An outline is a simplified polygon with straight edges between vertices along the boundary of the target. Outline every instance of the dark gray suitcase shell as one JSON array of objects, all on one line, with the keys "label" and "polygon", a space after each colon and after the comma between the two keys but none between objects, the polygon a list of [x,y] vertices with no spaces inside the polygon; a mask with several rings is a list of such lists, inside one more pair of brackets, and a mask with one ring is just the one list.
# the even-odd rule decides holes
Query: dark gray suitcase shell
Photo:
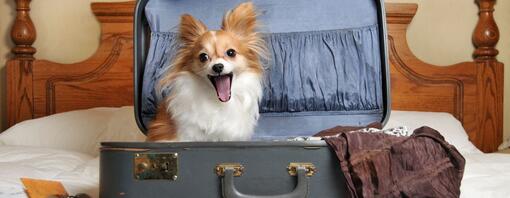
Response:
[{"label": "dark gray suitcase shell", "polygon": [[[100,192],[101,197],[141,197],[204,198],[222,197],[222,188],[229,189],[235,188],[241,193],[251,195],[278,195],[282,198],[301,197],[327,198],[332,197],[345,197],[345,183],[339,166],[339,162],[323,141],[309,141],[305,142],[236,142],[214,143],[174,143],[170,144],[148,143],[104,143],[101,155],[101,174],[100,179],[101,183]],[[147,180],[137,179],[134,173],[137,167],[134,162],[136,154],[153,153],[177,154],[177,175],[176,179]],[[305,162],[312,163],[315,167],[316,171],[313,176],[298,177],[289,175],[287,168],[291,162]],[[236,177],[219,177],[215,171],[216,166],[222,163],[239,163],[245,167],[242,176]],[[238,197],[254,198],[257,196],[241,196],[234,193],[226,196],[231,198]],[[234,179],[233,184],[221,183],[223,179]],[[295,187],[297,182],[303,183],[299,187]]]},{"label": "dark gray suitcase shell", "polygon": [[[261,14],[260,19],[264,25],[263,31],[272,54],[272,60],[268,62],[267,80],[272,83],[265,84],[264,95],[260,105],[261,116],[253,141],[245,142],[136,143],[110,142],[102,143],[100,171],[100,197],[244,197],[248,198],[267,197],[344,197],[346,192],[343,176],[337,159],[324,141],[284,141],[288,137],[312,135],[320,130],[339,125],[363,125],[373,122],[385,122],[389,115],[389,81],[384,4],[383,0],[282,0],[278,1],[264,0],[253,0]],[[164,72],[176,51],[176,27],[180,14],[189,13],[201,20],[212,29],[218,29],[222,15],[228,10],[238,5],[243,0],[139,0],[135,12],[135,114],[139,126],[144,132],[154,113],[157,103],[166,94],[155,91],[154,85]],[[242,175],[234,177],[239,164],[243,167]]]}]

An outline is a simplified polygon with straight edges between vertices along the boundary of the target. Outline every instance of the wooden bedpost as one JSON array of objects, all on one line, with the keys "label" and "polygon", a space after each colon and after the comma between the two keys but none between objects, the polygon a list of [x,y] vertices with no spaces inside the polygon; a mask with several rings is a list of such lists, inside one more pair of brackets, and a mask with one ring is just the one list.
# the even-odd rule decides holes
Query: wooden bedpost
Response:
[{"label": "wooden bedpost", "polygon": [[33,115],[32,67],[36,50],[32,45],[36,38],[36,33],[34,25],[30,17],[30,4],[31,0],[14,0],[16,3],[16,9],[17,15],[11,31],[11,38],[15,45],[15,47],[11,50],[14,56],[8,61],[6,66],[7,82],[7,107],[8,127],[23,120],[31,119]]},{"label": "wooden bedpost", "polygon": [[474,140],[476,145],[484,145],[480,149],[485,152],[492,152],[497,150],[497,146],[502,143],[503,127],[503,88],[504,71],[503,64],[499,62],[496,58],[498,51],[495,47],[499,39],[499,31],[493,16],[495,0],[476,0],[479,7],[479,20],[472,37],[472,41],[476,48],[473,55],[478,71],[478,86],[479,90],[478,95],[479,103],[478,111],[480,132],[478,137]]}]

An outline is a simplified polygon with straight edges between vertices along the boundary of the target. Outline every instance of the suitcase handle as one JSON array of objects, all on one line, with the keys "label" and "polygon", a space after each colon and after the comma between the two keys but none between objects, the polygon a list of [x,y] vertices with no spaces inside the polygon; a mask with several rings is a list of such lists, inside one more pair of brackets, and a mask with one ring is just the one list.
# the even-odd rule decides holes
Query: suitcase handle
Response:
[{"label": "suitcase handle", "polygon": [[308,197],[309,185],[309,176],[313,175],[309,167],[303,166],[299,166],[293,167],[293,171],[297,177],[297,184],[295,189],[291,192],[285,194],[265,196],[249,195],[239,192],[236,188],[234,184],[234,176],[240,176],[238,168],[231,166],[223,167],[222,172],[223,179],[222,180],[222,190],[224,198],[304,198]]}]

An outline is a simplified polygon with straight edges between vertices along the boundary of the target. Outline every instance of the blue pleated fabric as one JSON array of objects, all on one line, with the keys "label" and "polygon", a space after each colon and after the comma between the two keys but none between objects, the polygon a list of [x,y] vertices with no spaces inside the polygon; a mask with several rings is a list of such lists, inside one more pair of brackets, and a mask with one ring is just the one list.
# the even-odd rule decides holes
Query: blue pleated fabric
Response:
[{"label": "blue pleated fabric", "polygon": [[260,108],[261,112],[291,112],[314,111],[349,111],[377,109],[381,107],[381,96],[382,88],[380,76],[381,70],[381,62],[379,56],[378,33],[377,26],[369,26],[360,28],[339,30],[269,34],[266,39],[272,54],[269,64],[263,97]]},{"label": "blue pleated fabric", "polygon": [[157,89],[157,85],[161,77],[165,74],[179,47],[177,40],[177,34],[168,32],[166,33],[154,32],[151,34],[150,45],[147,56],[142,82],[142,101],[141,99],[142,120],[145,124],[147,126],[153,118],[159,103],[164,98],[165,94]]},{"label": "blue pleated fabric", "polygon": [[[262,30],[272,57],[265,63],[267,68],[264,83],[264,94],[260,104],[261,117],[256,130],[255,139],[278,139],[290,136],[310,135],[321,130],[338,125],[362,125],[377,121],[381,121],[384,107],[383,100],[380,39],[375,2],[371,0],[321,0],[317,1],[301,0],[285,0],[279,1],[262,0],[254,2],[262,13],[259,18],[265,26]],[[158,103],[166,94],[157,92],[155,86],[159,79],[167,70],[179,46],[175,32],[180,14],[190,13],[201,20],[210,27],[218,27],[225,11],[234,7],[242,1],[232,0],[192,0],[188,1],[178,0],[151,0],[146,8],[146,14],[152,33],[143,77],[142,108],[143,121],[147,124],[153,117]],[[203,4],[216,7],[214,9]]]}]

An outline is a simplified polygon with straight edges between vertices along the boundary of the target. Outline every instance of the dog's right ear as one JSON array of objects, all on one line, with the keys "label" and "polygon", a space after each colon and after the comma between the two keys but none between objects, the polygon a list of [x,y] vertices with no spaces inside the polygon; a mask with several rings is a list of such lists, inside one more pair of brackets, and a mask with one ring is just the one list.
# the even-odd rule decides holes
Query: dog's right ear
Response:
[{"label": "dog's right ear", "polygon": [[179,36],[182,43],[186,46],[192,45],[199,37],[207,31],[207,27],[200,21],[188,14],[185,14],[181,16],[180,23]]}]

